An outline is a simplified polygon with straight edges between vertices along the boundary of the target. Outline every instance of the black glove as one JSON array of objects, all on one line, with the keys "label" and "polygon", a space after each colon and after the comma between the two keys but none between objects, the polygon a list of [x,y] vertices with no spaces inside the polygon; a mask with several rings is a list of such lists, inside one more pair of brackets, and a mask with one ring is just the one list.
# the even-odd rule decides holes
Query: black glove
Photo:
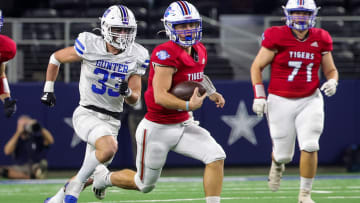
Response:
[{"label": "black glove", "polygon": [[16,100],[11,98],[6,98],[4,101],[4,111],[7,118],[8,116],[8,118],[12,116],[16,111],[17,107],[16,106]]},{"label": "black glove", "polygon": [[52,92],[44,92],[42,97],[41,98],[41,102],[46,105],[50,107],[51,107],[55,106],[56,102],[56,98],[54,93]]},{"label": "black glove", "polygon": [[127,97],[129,97],[131,94],[132,93],[130,88],[128,87],[128,83],[125,81],[124,81],[120,83],[120,86],[119,91],[120,95]]}]

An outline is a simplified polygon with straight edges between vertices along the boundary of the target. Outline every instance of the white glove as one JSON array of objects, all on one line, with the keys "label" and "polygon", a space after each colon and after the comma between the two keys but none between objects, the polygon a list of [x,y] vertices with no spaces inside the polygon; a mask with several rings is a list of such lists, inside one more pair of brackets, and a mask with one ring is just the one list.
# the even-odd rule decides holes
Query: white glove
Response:
[{"label": "white glove", "polygon": [[267,102],[265,98],[260,98],[256,99],[256,97],[253,102],[253,107],[252,105],[253,112],[257,114],[259,118],[260,117],[263,117],[263,115],[266,111],[267,113]]},{"label": "white glove", "polygon": [[320,89],[322,91],[326,94],[325,95],[329,97],[334,95],[336,92],[337,84],[338,84],[336,80],[334,79],[330,79],[322,85]]}]

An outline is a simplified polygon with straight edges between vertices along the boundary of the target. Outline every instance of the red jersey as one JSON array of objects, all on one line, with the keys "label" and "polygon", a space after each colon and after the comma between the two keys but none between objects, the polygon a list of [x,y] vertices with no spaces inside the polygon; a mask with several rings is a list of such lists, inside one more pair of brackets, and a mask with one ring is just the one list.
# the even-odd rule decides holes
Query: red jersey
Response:
[{"label": "red jersey", "polygon": [[289,98],[296,98],[309,96],[319,87],[319,80],[318,73],[322,58],[322,54],[333,50],[332,39],[328,32],[322,29],[314,28],[309,29],[309,31],[307,39],[303,41],[298,40],[293,34],[290,28],[286,26],[274,26],[266,30],[263,35],[262,46],[273,50],[278,50],[271,64],[271,77],[268,91],[269,93]]},{"label": "red jersey", "polygon": [[4,35],[0,35],[0,63],[2,63],[10,60],[15,57],[16,51],[16,45],[14,41],[8,37]]},{"label": "red jersey", "polygon": [[148,88],[144,95],[148,113],[147,111],[145,118],[149,120],[157,123],[166,124],[171,124],[183,122],[189,118],[189,115],[187,111],[183,111],[168,109],[162,106],[155,103],[153,87],[152,83],[154,75],[154,64],[157,64],[176,68],[175,74],[173,75],[171,88],[177,84],[186,81],[196,81],[201,82],[203,78],[203,74],[205,66],[207,62],[207,54],[205,46],[201,43],[198,43],[192,46],[192,47],[196,53],[195,59],[192,57],[184,50],[178,45],[171,40],[156,47],[153,51],[150,60],[150,69],[148,81]]}]

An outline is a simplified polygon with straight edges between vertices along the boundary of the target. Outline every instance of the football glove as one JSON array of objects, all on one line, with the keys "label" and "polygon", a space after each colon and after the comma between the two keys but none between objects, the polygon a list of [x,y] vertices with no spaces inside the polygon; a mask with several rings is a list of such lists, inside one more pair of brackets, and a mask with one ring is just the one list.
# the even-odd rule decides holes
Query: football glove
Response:
[{"label": "football glove", "polygon": [[336,93],[337,85],[338,84],[336,80],[334,79],[330,79],[322,85],[320,89],[322,91],[326,94],[325,95],[329,97],[334,95]]},{"label": "football glove", "polygon": [[16,104],[16,100],[11,98],[6,98],[4,101],[4,110],[6,117],[10,117],[15,113],[17,108]]},{"label": "football glove", "polygon": [[42,97],[41,98],[41,102],[46,105],[50,107],[51,107],[55,106],[56,102],[56,98],[54,93],[52,92],[44,92]]},{"label": "football glove", "polygon": [[129,97],[130,96],[132,92],[130,88],[128,87],[128,83],[126,81],[122,81],[120,84],[119,92],[120,94],[121,95],[125,97]]},{"label": "football glove", "polygon": [[253,107],[252,105],[253,112],[257,114],[259,118],[260,117],[263,117],[263,114],[267,112],[267,102],[265,98],[255,98],[253,102]]}]

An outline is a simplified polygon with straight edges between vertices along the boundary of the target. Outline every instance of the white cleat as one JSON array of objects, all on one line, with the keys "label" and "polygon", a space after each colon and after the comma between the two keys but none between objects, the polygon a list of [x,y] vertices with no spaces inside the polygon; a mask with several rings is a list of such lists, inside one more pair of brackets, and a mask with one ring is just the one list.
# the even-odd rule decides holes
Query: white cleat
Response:
[{"label": "white cleat", "polygon": [[285,165],[283,164],[277,165],[273,160],[272,162],[268,178],[268,187],[269,187],[271,191],[276,192],[280,187],[280,183],[282,176],[282,175],[285,170]]},{"label": "white cleat", "polygon": [[107,188],[106,181],[107,176],[110,172],[105,165],[102,164],[97,166],[94,172],[94,179],[92,187],[92,189],[96,198],[101,200],[105,198],[106,193],[105,192],[106,186]]},{"label": "white cleat", "polygon": [[315,203],[311,198],[311,191],[301,190],[300,191],[298,199],[298,203]]}]

